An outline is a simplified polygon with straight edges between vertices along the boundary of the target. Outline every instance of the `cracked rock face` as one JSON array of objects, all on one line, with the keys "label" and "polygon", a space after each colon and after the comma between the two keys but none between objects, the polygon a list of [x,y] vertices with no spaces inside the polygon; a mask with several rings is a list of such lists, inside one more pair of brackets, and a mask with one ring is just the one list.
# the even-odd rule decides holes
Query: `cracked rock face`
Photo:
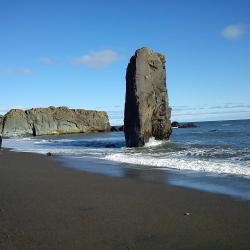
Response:
[{"label": "cracked rock face", "polygon": [[128,65],[126,75],[126,95],[124,121],[124,128],[126,143],[126,147],[138,147],[142,146],[152,137],[159,140],[168,139],[171,133],[171,123],[170,119],[171,115],[171,109],[168,102],[168,95],[166,85],[166,77],[165,58],[162,54],[153,52],[151,49],[145,48],[141,48],[136,51],[134,56],[132,56]]},{"label": "cracked rock face", "polygon": [[107,113],[99,111],[92,111],[81,109],[69,109],[65,107],[60,107],[58,108],[52,107],[48,108],[39,108],[27,110],[25,111],[17,109],[10,110],[5,116],[4,115],[2,128],[3,132],[3,136],[8,137],[14,136],[33,135],[33,136],[40,135],[63,134],[93,132],[110,131],[110,126]]}]

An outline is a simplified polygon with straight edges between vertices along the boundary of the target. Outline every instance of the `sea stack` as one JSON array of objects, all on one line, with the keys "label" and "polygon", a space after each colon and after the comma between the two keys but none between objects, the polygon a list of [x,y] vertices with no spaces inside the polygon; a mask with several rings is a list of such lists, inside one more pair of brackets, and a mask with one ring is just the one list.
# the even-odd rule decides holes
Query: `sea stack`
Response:
[{"label": "sea stack", "polygon": [[126,95],[124,121],[124,130],[127,147],[141,147],[148,141],[151,136],[158,140],[168,139],[171,133],[171,123],[170,119],[171,115],[171,109],[169,106],[167,89],[166,84],[166,77],[165,56],[159,53],[154,52],[148,48],[141,48],[136,51],[134,56],[132,56],[128,65],[126,75]]}]

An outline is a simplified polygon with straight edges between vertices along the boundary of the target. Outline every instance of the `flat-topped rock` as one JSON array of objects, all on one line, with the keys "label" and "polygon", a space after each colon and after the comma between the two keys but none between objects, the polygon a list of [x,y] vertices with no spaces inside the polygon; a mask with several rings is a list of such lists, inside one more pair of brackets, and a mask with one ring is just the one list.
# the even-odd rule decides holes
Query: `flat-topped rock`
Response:
[{"label": "flat-topped rock", "polygon": [[170,120],[171,112],[171,108],[169,107],[168,96],[166,85],[166,79],[165,56],[159,53],[154,52],[148,48],[141,48],[136,51],[134,56],[132,56],[128,65],[126,75],[126,96],[124,122],[124,128],[126,143],[127,147],[137,147],[142,146],[152,137],[159,140],[168,139],[171,133],[171,124]]},{"label": "flat-topped rock", "polygon": [[35,136],[38,135],[63,134],[78,133],[95,132],[110,131],[110,126],[107,113],[102,111],[98,111],[79,109],[70,109],[66,107],[50,107],[48,108],[34,108],[29,110],[25,110],[15,109],[11,110],[4,116],[3,123],[3,135],[6,137],[16,136],[31,135]]}]

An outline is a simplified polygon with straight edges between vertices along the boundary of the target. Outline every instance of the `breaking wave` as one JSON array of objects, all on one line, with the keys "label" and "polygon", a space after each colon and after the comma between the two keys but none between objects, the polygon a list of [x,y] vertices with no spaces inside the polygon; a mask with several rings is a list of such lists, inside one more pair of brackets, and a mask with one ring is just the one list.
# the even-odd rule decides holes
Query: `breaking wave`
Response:
[{"label": "breaking wave", "polygon": [[189,158],[180,158],[172,156],[164,157],[159,156],[158,158],[153,157],[148,155],[140,154],[135,154],[118,153],[114,154],[106,155],[105,159],[113,161],[119,162],[136,165],[144,166],[148,167],[149,166],[158,169],[169,169],[195,171],[210,173],[222,174],[233,175],[237,175],[246,177],[250,178],[250,164],[236,164],[232,162],[222,161],[217,160],[217,161]]},{"label": "breaking wave", "polygon": [[250,132],[250,120],[243,121],[211,122],[200,123],[197,129],[175,129],[170,141],[161,141],[150,138],[149,142],[143,147],[131,149],[125,147],[124,132],[73,135],[33,137],[23,138],[13,138],[4,140],[4,146],[13,150],[18,151],[34,152],[44,154],[48,152],[61,156],[67,156],[88,157],[126,164],[130,167],[134,167],[146,169],[148,168],[180,170],[185,171],[193,171],[205,173],[210,173],[250,177],[250,142],[249,138]]}]

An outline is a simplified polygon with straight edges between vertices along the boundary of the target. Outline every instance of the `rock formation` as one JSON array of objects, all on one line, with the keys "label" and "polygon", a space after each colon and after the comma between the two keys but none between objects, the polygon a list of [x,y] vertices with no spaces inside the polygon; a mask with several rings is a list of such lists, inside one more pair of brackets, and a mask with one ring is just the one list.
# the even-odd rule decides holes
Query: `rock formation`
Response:
[{"label": "rock formation", "polygon": [[69,109],[66,107],[61,107],[57,108],[53,107],[48,108],[37,108],[24,111],[19,109],[15,109],[11,110],[4,116],[3,123],[3,136],[7,137],[14,136],[32,135],[34,136],[39,135],[60,134],[77,133],[109,131],[110,126],[107,113],[99,111],[92,111],[81,109]]},{"label": "rock formation", "polygon": [[3,125],[3,117],[4,116],[0,115],[0,135],[2,133]]},{"label": "rock formation", "polygon": [[188,123],[180,124],[179,122],[175,121],[171,123],[171,127],[174,128],[197,128],[198,126],[196,124],[192,123]]},{"label": "rock formation", "polygon": [[124,128],[126,143],[127,147],[136,147],[143,146],[148,141],[150,137],[154,137],[159,140],[168,139],[171,133],[171,123],[170,119],[171,113],[171,109],[168,103],[168,96],[166,86],[166,79],[165,58],[162,54],[153,52],[151,49],[145,48],[141,48],[136,51],[134,56],[131,58],[127,68],[126,77],[126,95],[124,121]]},{"label": "rock formation", "polygon": [[124,126],[111,126],[111,127],[110,131],[113,132],[119,132],[124,131]]}]

